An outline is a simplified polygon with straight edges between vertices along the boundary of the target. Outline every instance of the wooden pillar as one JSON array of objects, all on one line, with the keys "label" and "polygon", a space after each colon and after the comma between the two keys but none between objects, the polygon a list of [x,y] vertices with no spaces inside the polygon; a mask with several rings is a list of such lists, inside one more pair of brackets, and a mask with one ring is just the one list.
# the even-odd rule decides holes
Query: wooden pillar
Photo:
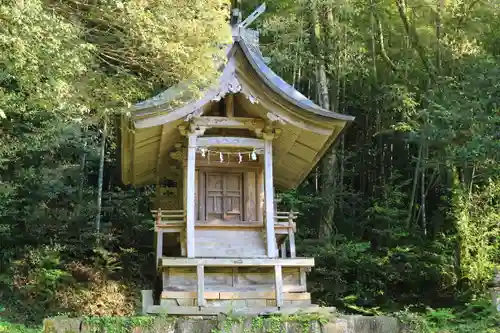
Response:
[{"label": "wooden pillar", "polygon": [[267,251],[268,258],[276,258],[276,242],[274,224],[274,197],[273,174],[273,162],[272,141],[275,135],[269,134],[264,134],[264,173],[265,181],[264,179],[265,191],[265,219],[266,229]]},{"label": "wooden pillar", "polygon": [[187,256],[186,241],[186,231],[181,231],[179,235],[179,240],[181,249],[181,256],[183,257]]},{"label": "wooden pillar", "polygon": [[293,223],[294,219],[294,214],[292,210],[289,214],[289,234],[288,239],[289,237],[290,251],[290,257],[295,259],[296,255],[295,237],[294,232],[294,227]]},{"label": "wooden pillar", "polygon": [[156,237],[157,235],[156,242],[156,266],[158,269],[159,261],[163,255],[163,231],[160,229],[162,212],[161,213],[161,208],[158,208],[157,212],[156,221]]},{"label": "wooden pillar", "polygon": [[281,250],[281,258],[286,258],[286,240],[286,239],[282,241],[284,242],[282,242],[280,250]]},{"label": "wooden pillar", "polygon": [[306,269],[304,268],[300,268],[300,274],[299,283],[304,289],[302,290],[306,291],[307,290],[306,275]]},{"label": "wooden pillar", "polygon": [[226,117],[227,117],[229,118],[234,117],[234,95],[230,94],[227,94],[224,100],[225,101],[225,105]]},{"label": "wooden pillar", "polygon": [[160,230],[159,230],[155,233],[157,234],[156,249],[156,267],[158,267],[160,259],[163,257],[163,238],[164,232]]},{"label": "wooden pillar", "polygon": [[259,169],[258,174],[258,182],[257,186],[258,196],[258,201],[257,205],[258,211],[257,215],[259,221],[263,221],[265,224],[265,214],[264,216],[265,208],[265,192],[264,177],[264,173],[262,169]]},{"label": "wooden pillar", "polygon": [[205,287],[204,282],[204,265],[198,265],[197,268],[197,302],[199,307],[205,306],[205,302],[204,291]]},{"label": "wooden pillar", "polygon": [[291,231],[289,235],[290,253],[290,257],[295,259],[296,255],[295,236],[293,230],[292,233]]},{"label": "wooden pillar", "polygon": [[196,150],[196,145],[197,133],[188,133],[188,146],[186,178],[186,227],[187,257],[191,258],[195,258],[195,217],[196,213],[195,211],[196,207],[195,202],[195,172]]},{"label": "wooden pillar", "polygon": [[282,266],[280,265],[276,265],[275,268],[275,288],[276,304],[278,308],[283,306],[283,287],[282,270]]}]

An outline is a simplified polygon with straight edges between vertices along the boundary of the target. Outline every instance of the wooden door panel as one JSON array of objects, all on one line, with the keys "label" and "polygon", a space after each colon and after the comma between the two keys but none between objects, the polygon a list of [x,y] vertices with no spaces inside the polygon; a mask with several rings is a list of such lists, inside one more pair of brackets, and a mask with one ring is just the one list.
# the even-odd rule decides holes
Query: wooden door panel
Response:
[{"label": "wooden door panel", "polygon": [[223,178],[222,174],[207,173],[207,182],[206,186],[208,191],[222,191],[223,189]]},{"label": "wooden door panel", "polygon": [[209,220],[220,219],[230,221],[243,221],[242,203],[243,183],[243,178],[242,174],[232,173],[206,173],[206,219]]},{"label": "wooden door panel", "polygon": [[207,207],[206,205],[207,213],[207,219],[211,220],[214,219],[222,219],[223,217],[223,211],[222,196],[211,196],[207,195]]},{"label": "wooden door panel", "polygon": [[243,220],[241,204],[242,190],[242,174],[228,174],[223,175],[224,179],[223,185],[224,187],[224,210],[225,214],[224,219],[230,221],[241,221]]},{"label": "wooden door panel", "polygon": [[241,190],[241,184],[242,178],[241,174],[227,174],[223,176],[225,181],[224,185],[224,189],[227,191],[240,192]]},{"label": "wooden door panel", "polygon": [[221,174],[208,173],[206,176],[206,220],[223,219],[223,178]]}]

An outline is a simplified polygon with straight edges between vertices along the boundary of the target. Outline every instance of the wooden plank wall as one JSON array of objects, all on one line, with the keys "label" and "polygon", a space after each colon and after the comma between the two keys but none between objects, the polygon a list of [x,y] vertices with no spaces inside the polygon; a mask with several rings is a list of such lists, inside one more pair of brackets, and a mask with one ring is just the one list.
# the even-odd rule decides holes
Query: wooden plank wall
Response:
[{"label": "wooden plank wall", "polygon": [[245,257],[255,258],[266,257],[266,245],[261,232],[257,230],[231,230],[225,229],[219,230],[199,229],[195,231],[196,247],[196,257],[223,257],[232,258]]},{"label": "wooden plank wall", "polygon": [[[275,290],[275,273],[273,267],[241,267],[237,268],[211,267],[205,267],[204,280],[205,278],[205,292],[215,291],[220,292],[252,291],[265,292],[270,292]],[[172,267],[164,269],[163,276],[164,290],[175,291],[186,291],[193,292],[197,290],[197,272],[196,267]],[[288,292],[306,292],[305,280],[301,280],[301,268],[296,268],[282,267],[283,285],[283,291]]]}]

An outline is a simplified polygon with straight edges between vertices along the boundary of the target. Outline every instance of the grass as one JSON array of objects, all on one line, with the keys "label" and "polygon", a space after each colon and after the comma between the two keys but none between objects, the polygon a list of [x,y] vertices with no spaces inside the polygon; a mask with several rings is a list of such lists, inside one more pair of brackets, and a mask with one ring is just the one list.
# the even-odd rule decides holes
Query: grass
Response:
[{"label": "grass", "polygon": [[38,328],[30,328],[25,326],[21,324],[16,324],[9,322],[4,319],[0,317],[0,333],[40,333],[42,329]]}]

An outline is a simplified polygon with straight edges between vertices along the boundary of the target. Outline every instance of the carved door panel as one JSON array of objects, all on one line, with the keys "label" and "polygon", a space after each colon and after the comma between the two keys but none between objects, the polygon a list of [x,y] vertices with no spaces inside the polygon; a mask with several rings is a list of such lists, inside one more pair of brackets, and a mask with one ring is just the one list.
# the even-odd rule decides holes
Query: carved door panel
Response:
[{"label": "carved door panel", "polygon": [[242,174],[227,174],[223,176],[224,184],[224,216],[224,220],[233,221],[243,221],[242,210]]},{"label": "carved door panel", "polygon": [[222,174],[206,173],[206,220],[212,220],[217,219],[222,220],[224,215],[223,204],[223,178]]},{"label": "carved door panel", "polygon": [[243,181],[242,174],[232,173],[206,173],[206,220],[213,220],[238,221],[243,221],[242,203]]}]

